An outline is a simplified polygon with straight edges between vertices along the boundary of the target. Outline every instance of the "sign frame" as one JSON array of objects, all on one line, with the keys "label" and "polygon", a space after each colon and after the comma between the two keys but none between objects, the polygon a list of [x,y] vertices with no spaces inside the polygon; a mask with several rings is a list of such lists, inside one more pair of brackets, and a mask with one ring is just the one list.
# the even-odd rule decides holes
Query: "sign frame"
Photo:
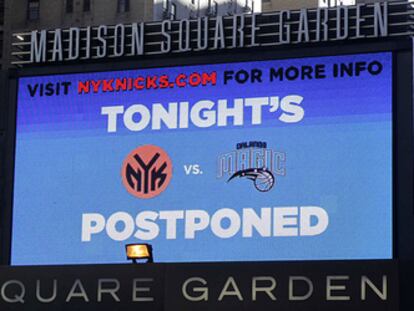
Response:
[{"label": "sign frame", "polygon": [[1,169],[4,173],[5,187],[2,196],[3,208],[0,215],[1,233],[0,264],[10,265],[12,229],[14,169],[16,130],[16,118],[18,79],[22,77],[72,73],[79,73],[120,70],[179,66],[251,61],[328,56],[382,52],[393,52],[393,196],[393,258],[404,259],[414,258],[414,244],[412,240],[414,233],[414,215],[412,190],[414,181],[413,166],[414,149],[411,137],[413,126],[412,116],[413,108],[411,103],[412,93],[411,77],[412,73],[412,49],[411,40],[404,39],[392,40],[387,39],[365,44],[348,42],[336,45],[332,43],[320,44],[305,50],[298,48],[282,48],[277,51],[270,49],[263,51],[258,55],[251,51],[241,51],[229,53],[217,53],[213,56],[199,55],[190,58],[178,57],[170,57],[160,58],[155,67],[153,59],[145,59],[137,61],[87,64],[79,64],[68,66],[45,67],[10,70],[8,74],[7,85],[9,99],[7,107],[7,127],[5,151],[6,157]]}]

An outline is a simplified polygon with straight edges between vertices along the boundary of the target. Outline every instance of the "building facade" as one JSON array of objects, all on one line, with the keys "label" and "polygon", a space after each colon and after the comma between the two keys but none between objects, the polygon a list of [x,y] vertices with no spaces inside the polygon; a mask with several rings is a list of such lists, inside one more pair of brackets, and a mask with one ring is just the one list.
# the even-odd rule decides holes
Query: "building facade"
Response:
[{"label": "building facade", "polygon": [[0,66],[7,69],[10,65],[11,41],[11,33],[25,32],[35,29],[67,28],[73,26],[81,27],[88,25],[112,24],[171,19],[196,18],[202,16],[208,16],[213,17],[218,15],[247,14],[254,12],[268,12],[286,9],[294,9],[318,7],[329,7],[339,5],[351,5],[357,3],[375,2],[377,0],[0,0]]},{"label": "building facade", "polygon": [[171,19],[194,18],[201,16],[207,16],[226,15],[257,12],[261,12],[262,6],[262,0],[52,0],[0,0],[6,10],[4,26],[0,26],[0,35],[2,39],[5,32],[4,43],[0,49],[4,56],[0,58],[4,68],[9,66],[11,40],[10,33],[23,32],[33,29],[65,28],[73,26],[81,27],[88,25],[111,24]]},{"label": "building facade", "polygon": [[13,30],[52,27],[62,26],[60,27],[79,26],[104,23],[109,24],[114,24],[118,22],[139,21],[148,21],[152,20],[152,11],[153,5],[152,1],[142,0],[58,0],[51,1],[38,0],[11,0],[11,4],[13,19],[11,22]]},{"label": "building facade", "polygon": [[312,8],[319,7],[332,7],[340,5],[354,5],[358,3],[368,3],[377,2],[377,0],[292,0],[288,1],[272,0],[263,0],[262,7],[262,12],[270,12],[279,10],[290,9]]},{"label": "building facade", "polygon": [[235,14],[258,12],[262,12],[262,0],[154,0],[154,20],[173,19],[196,18],[202,16],[215,16],[219,15],[221,16]]},{"label": "building facade", "polygon": [[74,26],[80,27],[88,25],[111,24],[146,21],[153,21],[153,1],[143,0],[41,0],[1,0],[1,5],[3,2],[6,11],[4,23],[4,43],[2,48],[3,56],[0,60],[4,68],[8,68],[10,61],[11,33],[22,32],[34,29],[63,28]]}]

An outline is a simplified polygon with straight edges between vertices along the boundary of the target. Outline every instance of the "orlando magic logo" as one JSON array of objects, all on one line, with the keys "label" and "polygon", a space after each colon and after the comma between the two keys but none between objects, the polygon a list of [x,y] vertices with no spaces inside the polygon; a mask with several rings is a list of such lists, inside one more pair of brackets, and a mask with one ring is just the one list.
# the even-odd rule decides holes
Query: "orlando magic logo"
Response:
[{"label": "orlando magic logo", "polygon": [[228,182],[232,180],[237,177],[242,178],[246,178],[253,181],[255,187],[258,191],[262,192],[266,192],[270,191],[273,187],[275,183],[275,178],[273,174],[268,170],[265,168],[257,168],[253,169],[250,169],[239,171],[233,174],[228,180]]},{"label": "orlando magic logo", "polygon": [[276,185],[276,176],[286,176],[286,170],[285,165],[286,159],[286,155],[284,152],[280,152],[267,148],[267,143],[263,142],[252,142],[245,142],[237,144],[236,150],[222,155],[218,158],[218,178],[230,176],[227,181],[228,182],[234,181],[236,179],[246,179],[252,181],[255,188],[261,192],[268,192]]}]

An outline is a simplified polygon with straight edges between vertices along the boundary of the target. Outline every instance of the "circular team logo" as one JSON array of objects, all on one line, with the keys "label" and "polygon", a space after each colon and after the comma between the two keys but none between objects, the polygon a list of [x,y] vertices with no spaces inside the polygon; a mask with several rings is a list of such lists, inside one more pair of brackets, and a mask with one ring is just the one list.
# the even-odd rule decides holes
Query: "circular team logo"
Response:
[{"label": "circular team logo", "polygon": [[145,145],[137,148],[128,155],[124,161],[121,173],[123,183],[129,193],[139,198],[146,199],[155,197],[162,193],[167,187],[170,182],[172,175],[172,163],[167,153],[160,147],[153,145]]}]

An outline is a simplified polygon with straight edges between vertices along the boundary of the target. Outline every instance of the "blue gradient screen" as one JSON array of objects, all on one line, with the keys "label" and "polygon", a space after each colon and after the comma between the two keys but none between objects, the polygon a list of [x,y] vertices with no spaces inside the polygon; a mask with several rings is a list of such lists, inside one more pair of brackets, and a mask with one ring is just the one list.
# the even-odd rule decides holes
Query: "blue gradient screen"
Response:
[{"label": "blue gradient screen", "polygon": [[392,53],[369,54],[250,62],[29,77],[19,79],[12,240],[12,265],[113,263],[126,262],[125,245],[131,243],[148,243],[152,245],[156,262],[249,261],[355,259],[392,259]]}]

